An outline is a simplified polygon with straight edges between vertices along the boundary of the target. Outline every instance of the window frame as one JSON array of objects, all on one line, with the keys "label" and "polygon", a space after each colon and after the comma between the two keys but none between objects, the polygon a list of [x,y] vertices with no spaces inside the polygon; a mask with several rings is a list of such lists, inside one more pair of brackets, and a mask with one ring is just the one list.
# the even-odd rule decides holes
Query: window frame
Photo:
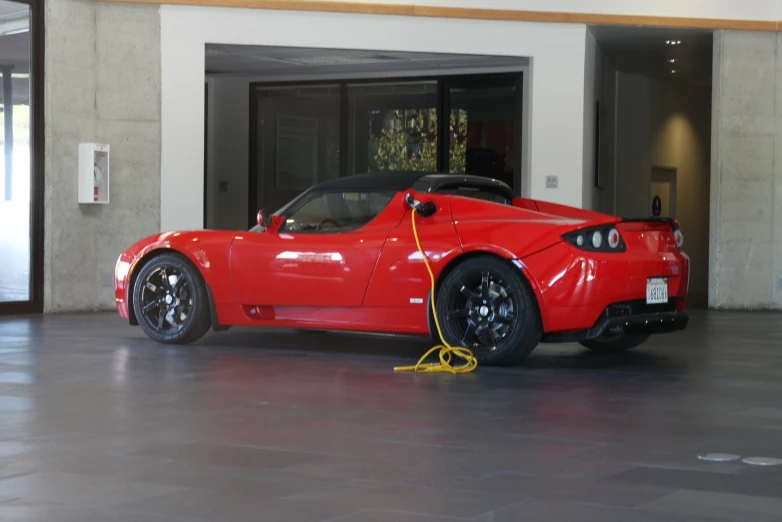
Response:
[{"label": "window frame", "polygon": [[29,239],[30,257],[30,269],[28,298],[22,301],[8,301],[0,302],[0,316],[28,314],[39,314],[44,312],[44,281],[45,277],[44,250],[45,217],[44,212],[45,186],[44,180],[45,174],[44,164],[45,156],[45,48],[45,38],[46,34],[44,4],[43,0],[13,0],[14,3],[29,6],[30,10],[29,26],[30,42],[30,60],[29,64],[30,86],[30,193],[31,198],[29,215],[30,223]]}]

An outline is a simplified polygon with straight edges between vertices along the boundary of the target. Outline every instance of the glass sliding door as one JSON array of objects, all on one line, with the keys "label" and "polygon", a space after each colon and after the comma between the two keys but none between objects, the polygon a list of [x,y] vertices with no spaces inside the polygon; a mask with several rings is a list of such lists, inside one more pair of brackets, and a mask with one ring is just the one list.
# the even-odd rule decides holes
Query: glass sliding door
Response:
[{"label": "glass sliding door", "polygon": [[2,121],[0,128],[0,179],[0,254],[3,268],[0,272],[0,314],[41,312],[42,308],[41,223],[42,193],[40,153],[42,149],[41,107],[36,106],[41,102],[38,76],[40,55],[39,29],[40,3],[36,1],[24,2],[0,0],[0,114]]},{"label": "glass sliding door", "polygon": [[250,178],[250,220],[255,220],[259,207],[273,212],[315,183],[340,176],[340,85],[318,85],[308,86],[281,86],[256,87],[253,94],[251,112],[254,116],[252,133],[253,138],[251,160],[255,175]]},{"label": "glass sliding door", "polygon": [[449,171],[453,173],[466,173],[500,179],[514,188],[517,184],[516,179],[519,172],[520,141],[521,85],[520,78],[507,77],[499,78],[487,78],[481,79],[456,79],[446,83],[450,116],[449,159]]}]

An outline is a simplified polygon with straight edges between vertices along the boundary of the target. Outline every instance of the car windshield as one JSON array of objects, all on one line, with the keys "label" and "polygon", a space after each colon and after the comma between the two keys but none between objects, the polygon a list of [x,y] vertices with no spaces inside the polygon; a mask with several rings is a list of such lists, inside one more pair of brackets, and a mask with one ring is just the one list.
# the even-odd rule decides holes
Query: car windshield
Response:
[{"label": "car windshield", "polygon": [[[512,202],[503,191],[481,186],[470,185],[469,183],[463,184],[461,183],[457,185],[447,185],[436,191],[437,193],[472,198],[511,206]],[[274,215],[282,215],[290,210],[300,202],[312,192],[313,187],[300,194],[275,212]],[[263,232],[265,229],[259,223],[249,229],[250,232]],[[385,196],[390,199],[394,194]]]}]

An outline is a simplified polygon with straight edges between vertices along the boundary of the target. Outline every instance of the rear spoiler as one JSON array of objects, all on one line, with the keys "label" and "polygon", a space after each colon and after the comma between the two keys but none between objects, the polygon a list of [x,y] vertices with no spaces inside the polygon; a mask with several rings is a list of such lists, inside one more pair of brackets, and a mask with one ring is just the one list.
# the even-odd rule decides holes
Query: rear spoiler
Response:
[{"label": "rear spoiler", "polygon": [[678,220],[670,217],[622,217],[620,223],[666,223],[670,225],[673,229],[679,228]]}]

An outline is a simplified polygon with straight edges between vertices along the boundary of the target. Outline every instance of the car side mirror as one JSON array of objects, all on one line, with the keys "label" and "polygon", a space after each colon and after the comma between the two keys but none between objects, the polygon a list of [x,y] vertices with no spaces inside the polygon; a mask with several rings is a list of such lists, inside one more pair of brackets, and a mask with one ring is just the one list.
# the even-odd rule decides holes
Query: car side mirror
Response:
[{"label": "car side mirror", "polygon": [[266,229],[268,229],[272,222],[271,217],[265,209],[260,209],[257,216],[257,221],[260,226]]},{"label": "car side mirror", "polygon": [[266,210],[262,209],[258,213],[257,220],[259,225],[267,232],[276,232],[284,222],[285,220],[283,216],[269,214]]}]

